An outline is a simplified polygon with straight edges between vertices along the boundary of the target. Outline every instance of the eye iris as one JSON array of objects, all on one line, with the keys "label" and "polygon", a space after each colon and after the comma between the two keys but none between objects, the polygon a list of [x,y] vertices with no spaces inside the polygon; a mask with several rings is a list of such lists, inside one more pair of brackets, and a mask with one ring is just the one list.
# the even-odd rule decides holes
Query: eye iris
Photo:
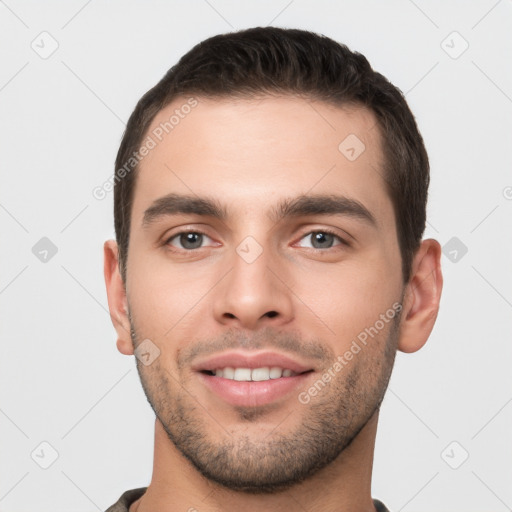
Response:
[{"label": "eye iris", "polygon": [[[318,232],[312,235],[313,239],[312,245],[316,248],[323,248],[332,246],[334,235],[328,233]],[[319,246],[315,245],[318,244]]]},{"label": "eye iris", "polygon": [[180,235],[180,242],[184,248],[188,249],[192,249],[199,248],[202,243],[202,234],[198,233],[185,233]]}]

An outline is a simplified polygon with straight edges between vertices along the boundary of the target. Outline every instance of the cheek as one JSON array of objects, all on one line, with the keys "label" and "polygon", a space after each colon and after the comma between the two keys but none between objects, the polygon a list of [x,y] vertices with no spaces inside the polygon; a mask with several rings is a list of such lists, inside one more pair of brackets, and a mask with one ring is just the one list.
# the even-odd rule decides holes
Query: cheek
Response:
[{"label": "cheek", "polygon": [[395,291],[395,283],[386,275],[385,264],[379,258],[355,258],[330,266],[311,266],[304,272],[298,273],[294,279],[295,284],[293,291],[299,299],[297,305],[307,313],[302,318],[310,318],[309,323],[318,325],[320,322],[322,331],[327,338],[332,338],[340,350],[366,328],[373,326],[380,316],[390,309],[397,298]]},{"label": "cheek", "polygon": [[206,297],[212,286],[212,272],[203,272],[196,266],[192,265],[171,263],[164,258],[142,258],[134,257],[131,261],[131,267],[128,272],[128,280],[127,285],[130,308],[139,330],[148,337],[155,336],[156,338],[169,335],[173,332],[183,330],[191,321],[192,317],[203,314],[207,303]]}]

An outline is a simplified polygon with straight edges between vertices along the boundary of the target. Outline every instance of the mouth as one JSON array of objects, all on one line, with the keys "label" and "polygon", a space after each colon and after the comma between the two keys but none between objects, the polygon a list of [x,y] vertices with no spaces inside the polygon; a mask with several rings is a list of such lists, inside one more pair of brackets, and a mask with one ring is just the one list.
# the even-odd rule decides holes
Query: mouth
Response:
[{"label": "mouth", "polygon": [[307,370],[304,372],[297,373],[290,369],[273,366],[274,367],[245,368],[241,367],[237,368],[229,367],[219,368],[212,370],[203,370],[202,373],[208,375],[241,382],[259,382],[282,378],[283,377],[292,377],[313,371],[314,370]]},{"label": "mouth", "polygon": [[294,360],[285,355],[273,353],[261,353],[253,355],[232,352],[227,354],[221,354],[202,362],[197,363],[193,368],[196,374],[208,390],[223,401],[235,406],[252,407],[260,406],[286,399],[293,395],[294,390],[304,389],[306,380],[315,372],[314,368]]}]

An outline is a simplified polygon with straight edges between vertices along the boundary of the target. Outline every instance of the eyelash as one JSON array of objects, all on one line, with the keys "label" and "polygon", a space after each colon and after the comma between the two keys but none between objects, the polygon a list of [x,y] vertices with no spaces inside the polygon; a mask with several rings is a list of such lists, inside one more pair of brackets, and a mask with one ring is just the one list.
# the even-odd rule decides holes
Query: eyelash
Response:
[{"label": "eyelash", "polygon": [[[328,234],[334,236],[341,243],[339,244],[346,247],[350,247],[350,244],[344,239],[340,237],[337,233],[332,230],[328,229],[318,229],[307,232],[298,240],[301,240],[308,236],[318,233]],[[170,242],[181,235],[186,234],[196,234],[205,236],[209,238],[207,234],[201,231],[195,230],[186,230],[175,233],[165,240],[164,245],[169,246]],[[183,251],[189,253],[194,253],[192,252],[205,248],[203,247],[192,249],[181,249],[173,247],[172,248],[173,251]],[[314,248],[308,248],[316,251],[324,252],[330,249],[333,249],[337,246],[335,246],[324,249]]]}]

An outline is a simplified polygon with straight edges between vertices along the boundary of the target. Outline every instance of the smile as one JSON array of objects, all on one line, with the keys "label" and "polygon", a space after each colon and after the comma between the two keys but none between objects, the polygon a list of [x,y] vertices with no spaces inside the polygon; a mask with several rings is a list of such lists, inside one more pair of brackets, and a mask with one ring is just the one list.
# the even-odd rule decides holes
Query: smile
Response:
[{"label": "smile", "polygon": [[266,381],[283,377],[291,377],[299,374],[287,368],[275,367],[266,367],[254,368],[236,368],[230,367],[220,368],[210,372],[209,373],[218,377],[224,377],[222,378],[238,381],[255,381],[257,382]]},{"label": "smile", "polygon": [[314,368],[306,361],[300,361],[286,354],[265,351],[261,352],[232,351],[218,354],[201,361],[196,362],[192,369],[212,398],[234,406],[251,407],[261,406],[286,400],[296,396],[297,392],[305,388],[307,382],[315,372]]}]

